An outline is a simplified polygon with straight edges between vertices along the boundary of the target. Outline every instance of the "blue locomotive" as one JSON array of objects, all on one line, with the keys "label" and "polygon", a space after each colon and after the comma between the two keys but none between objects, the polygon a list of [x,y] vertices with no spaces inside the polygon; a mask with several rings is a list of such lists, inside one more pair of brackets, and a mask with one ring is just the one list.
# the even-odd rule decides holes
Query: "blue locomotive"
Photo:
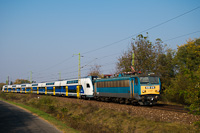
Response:
[{"label": "blue locomotive", "polygon": [[159,98],[161,85],[159,77],[155,76],[147,75],[149,76],[139,75],[132,75],[134,76],[116,77],[114,78],[98,79],[94,81],[94,98],[98,100],[107,101],[115,101],[115,102],[136,104],[138,103],[141,105],[152,105],[156,103],[158,99]]}]

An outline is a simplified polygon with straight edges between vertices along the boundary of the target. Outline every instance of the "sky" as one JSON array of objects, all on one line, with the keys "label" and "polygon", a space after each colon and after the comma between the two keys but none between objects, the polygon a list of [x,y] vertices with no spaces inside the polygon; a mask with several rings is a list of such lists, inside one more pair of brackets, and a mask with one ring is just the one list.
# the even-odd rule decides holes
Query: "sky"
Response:
[{"label": "sky", "polygon": [[78,55],[80,52],[81,58],[81,77],[87,76],[92,67],[96,65],[100,65],[101,74],[112,74],[116,72],[116,63],[123,52],[128,50],[132,41],[138,34],[148,34],[150,41],[154,42],[156,38],[161,38],[168,47],[176,50],[178,45],[182,45],[189,39],[200,38],[200,0],[110,0],[0,0],[0,82],[6,82],[8,75],[11,82],[17,79],[30,79],[32,71],[32,80],[37,82],[52,81],[58,80],[61,74],[61,79],[78,78]]}]

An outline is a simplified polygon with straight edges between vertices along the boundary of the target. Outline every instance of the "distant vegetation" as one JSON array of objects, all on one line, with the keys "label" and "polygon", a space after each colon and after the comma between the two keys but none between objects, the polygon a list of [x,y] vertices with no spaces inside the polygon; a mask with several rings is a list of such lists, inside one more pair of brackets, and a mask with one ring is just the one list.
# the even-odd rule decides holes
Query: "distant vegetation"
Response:
[{"label": "distant vegetation", "polygon": [[15,84],[21,84],[30,83],[30,81],[29,80],[21,79],[16,79],[14,83]]},{"label": "distant vegetation", "polygon": [[5,83],[0,83],[0,89],[1,91],[4,84],[5,86]]},{"label": "distant vegetation", "polygon": [[101,66],[99,65],[95,65],[91,67],[90,70],[89,74],[88,75],[92,76],[96,76],[101,77],[102,75],[100,69]]},{"label": "distant vegetation", "polygon": [[131,47],[126,51],[122,55],[118,60],[117,66],[118,72],[127,72],[131,71],[132,52],[135,54],[135,64],[134,69],[143,73],[153,72],[160,76],[162,84],[162,100],[167,101],[178,103],[186,105],[189,105],[192,112],[196,114],[200,114],[200,39],[189,40],[185,44],[178,46],[177,51],[176,51],[166,47],[168,46],[164,44],[161,39],[156,39],[155,43],[153,43],[149,40],[148,36],[138,35],[133,41]]}]

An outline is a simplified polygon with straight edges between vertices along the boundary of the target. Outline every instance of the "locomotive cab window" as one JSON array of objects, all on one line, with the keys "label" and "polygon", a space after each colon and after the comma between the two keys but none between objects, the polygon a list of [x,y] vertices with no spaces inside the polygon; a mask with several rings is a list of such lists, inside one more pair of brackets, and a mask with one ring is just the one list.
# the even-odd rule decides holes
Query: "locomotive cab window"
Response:
[{"label": "locomotive cab window", "polygon": [[149,84],[149,77],[140,77],[140,83],[143,84]]},{"label": "locomotive cab window", "polygon": [[143,84],[159,84],[159,78],[157,77],[140,77],[140,83]]},{"label": "locomotive cab window", "polygon": [[150,83],[153,84],[159,84],[159,78],[157,77],[149,77]]}]

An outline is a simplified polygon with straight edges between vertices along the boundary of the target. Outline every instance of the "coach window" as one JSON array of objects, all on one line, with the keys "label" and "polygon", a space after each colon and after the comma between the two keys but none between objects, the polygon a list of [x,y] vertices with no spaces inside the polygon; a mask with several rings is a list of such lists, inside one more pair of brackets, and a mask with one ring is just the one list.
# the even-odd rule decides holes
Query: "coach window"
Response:
[{"label": "coach window", "polygon": [[[61,86],[56,86],[55,89],[61,89]],[[65,88],[65,86],[62,87]]]},{"label": "coach window", "polygon": [[122,80],[118,82],[120,83],[118,87],[124,87],[125,86],[125,82],[126,81]]},{"label": "coach window", "polygon": [[88,83],[86,84],[87,88],[90,88],[90,84]]}]

